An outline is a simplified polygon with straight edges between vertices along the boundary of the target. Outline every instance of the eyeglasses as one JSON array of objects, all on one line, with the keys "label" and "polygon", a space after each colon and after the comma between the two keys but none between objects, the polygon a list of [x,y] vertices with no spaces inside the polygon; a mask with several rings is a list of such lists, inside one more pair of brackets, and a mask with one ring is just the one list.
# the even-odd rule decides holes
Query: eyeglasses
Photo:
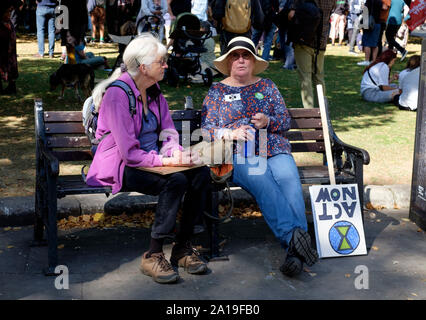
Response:
[{"label": "eyeglasses", "polygon": [[161,65],[159,66],[163,66],[167,65],[167,59],[165,58],[163,58],[159,61],[155,61],[152,63],[158,63]]},{"label": "eyeglasses", "polygon": [[233,61],[239,60],[241,56],[244,60],[248,60],[251,59],[252,55],[252,54],[246,51],[242,52],[244,53],[231,52],[229,55],[229,58]]}]

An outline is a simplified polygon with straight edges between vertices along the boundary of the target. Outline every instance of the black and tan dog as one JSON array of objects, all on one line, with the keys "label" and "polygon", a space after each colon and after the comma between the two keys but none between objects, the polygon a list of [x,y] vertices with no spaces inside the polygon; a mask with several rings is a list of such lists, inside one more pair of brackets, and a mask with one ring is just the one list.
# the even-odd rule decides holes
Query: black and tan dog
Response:
[{"label": "black and tan dog", "polygon": [[62,64],[60,68],[50,76],[50,91],[54,91],[57,87],[57,86],[62,85],[62,89],[61,94],[57,99],[63,99],[64,93],[66,87],[74,87],[76,95],[81,102],[82,99],[79,93],[79,88],[81,88],[86,98],[91,95],[91,91],[94,87],[94,79],[95,77],[93,69],[87,64]]}]

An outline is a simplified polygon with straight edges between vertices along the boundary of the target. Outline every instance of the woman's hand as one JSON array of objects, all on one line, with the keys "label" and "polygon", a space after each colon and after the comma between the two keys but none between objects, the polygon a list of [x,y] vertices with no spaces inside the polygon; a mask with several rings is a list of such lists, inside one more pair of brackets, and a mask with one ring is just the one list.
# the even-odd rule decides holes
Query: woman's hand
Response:
[{"label": "woman's hand", "polygon": [[391,81],[394,81],[399,79],[399,73],[395,73],[393,76]]},{"label": "woman's hand", "polygon": [[247,125],[243,125],[237,129],[233,130],[231,134],[231,139],[234,140],[246,141],[249,140],[254,140],[253,128],[251,126]]},{"label": "woman's hand", "polygon": [[263,113],[256,113],[251,119],[251,123],[254,125],[256,129],[261,129],[267,127],[269,120],[268,116]]},{"label": "woman's hand", "polygon": [[164,167],[165,166],[190,166],[200,164],[201,162],[196,152],[192,153],[189,151],[185,151],[175,150],[173,153],[172,157],[163,157],[162,162]]}]

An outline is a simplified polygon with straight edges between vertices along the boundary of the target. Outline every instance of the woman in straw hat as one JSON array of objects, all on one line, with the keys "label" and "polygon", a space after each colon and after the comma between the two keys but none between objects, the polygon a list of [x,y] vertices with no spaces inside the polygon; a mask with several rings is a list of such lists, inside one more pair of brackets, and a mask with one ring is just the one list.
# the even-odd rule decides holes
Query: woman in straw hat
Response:
[{"label": "woman in straw hat", "polygon": [[[198,274],[207,272],[207,265],[201,260],[192,248],[190,241],[193,231],[195,217],[203,212],[210,181],[209,170],[203,167],[164,176],[138,169],[138,167],[179,166],[198,162],[197,158],[182,148],[179,144],[178,134],[172,120],[166,99],[162,94],[157,82],[162,80],[167,65],[165,56],[167,51],[164,45],[150,33],[144,33],[130,42],[123,53],[123,64],[107,79],[101,82],[94,88],[93,95],[94,104],[99,112],[96,134],[96,138],[100,141],[87,176],[87,184],[93,186],[111,186],[113,194],[123,190],[139,192],[152,195],[159,195],[152,229],[149,249],[142,256],[140,268],[142,272],[160,283],[176,282],[179,276],[172,266],[185,268],[188,273]],[[129,98],[124,89],[118,87],[116,79],[128,85],[136,99],[136,109],[134,113],[129,111]],[[172,249],[170,261],[166,260],[163,250],[164,238],[175,238],[176,242]],[[175,236],[176,217],[184,193],[185,195],[179,231]]]},{"label": "woman in straw hat", "polygon": [[[226,53],[214,61],[216,68],[228,78],[212,85],[203,103],[202,118],[202,127],[205,138],[213,140],[218,139],[232,140],[238,142],[234,155],[232,181],[252,194],[256,200],[268,225],[287,252],[285,261],[280,269],[286,275],[293,276],[301,272],[303,264],[313,265],[318,258],[318,254],[311,246],[311,241],[307,231],[304,200],[298,171],[291,153],[290,145],[284,134],[290,127],[290,116],[280,92],[271,80],[256,76],[268,67],[268,62],[257,56],[253,42],[247,37],[236,37],[229,42]],[[254,142],[256,156],[248,159],[244,149],[244,142]]]}]

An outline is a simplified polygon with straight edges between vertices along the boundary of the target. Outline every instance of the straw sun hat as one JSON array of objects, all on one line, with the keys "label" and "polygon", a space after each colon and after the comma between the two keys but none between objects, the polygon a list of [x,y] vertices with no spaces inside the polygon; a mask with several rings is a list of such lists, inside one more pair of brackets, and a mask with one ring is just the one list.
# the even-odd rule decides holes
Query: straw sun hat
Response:
[{"label": "straw sun hat", "polygon": [[240,49],[244,49],[251,53],[255,59],[255,65],[253,73],[255,75],[262,72],[267,68],[269,63],[256,55],[255,45],[249,38],[240,36],[234,38],[229,42],[227,46],[226,53],[214,60],[214,64],[216,67],[222,74],[229,75],[229,71],[227,58],[229,54],[233,51]]}]

